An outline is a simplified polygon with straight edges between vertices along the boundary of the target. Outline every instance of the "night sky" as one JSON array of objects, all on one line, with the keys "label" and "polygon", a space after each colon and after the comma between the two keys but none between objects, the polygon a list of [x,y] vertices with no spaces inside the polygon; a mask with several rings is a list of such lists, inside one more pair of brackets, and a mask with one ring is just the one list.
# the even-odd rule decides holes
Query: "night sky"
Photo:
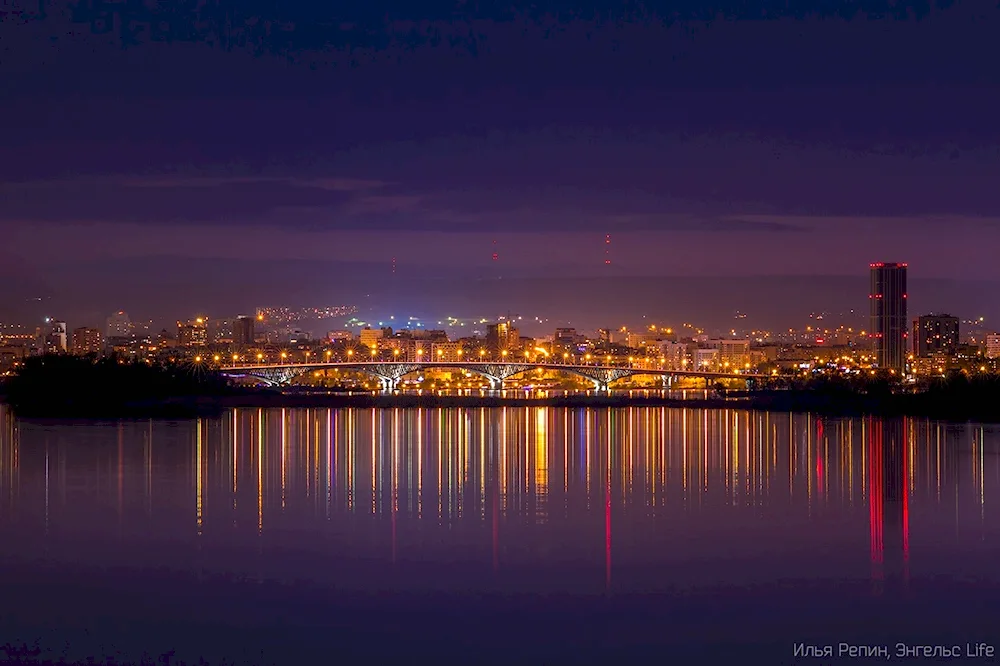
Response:
[{"label": "night sky", "polygon": [[[261,305],[357,304],[372,315],[489,316],[509,312],[590,326],[642,323],[642,317],[726,326],[737,308],[758,326],[793,325],[811,311],[865,309],[868,263],[906,260],[911,270],[911,314],[937,309],[1000,321],[1000,152],[1000,13],[993,2],[947,5],[852,3],[855,13],[824,10],[839,3],[796,2],[797,15],[773,3],[537,3],[529,14],[494,2],[229,2],[171,14],[152,3],[45,3],[42,10],[26,0],[0,23],[0,317],[61,316],[74,325],[96,325],[113,309],[165,320],[203,313],[229,315]],[[605,265],[605,234],[611,234],[610,266]]]}]

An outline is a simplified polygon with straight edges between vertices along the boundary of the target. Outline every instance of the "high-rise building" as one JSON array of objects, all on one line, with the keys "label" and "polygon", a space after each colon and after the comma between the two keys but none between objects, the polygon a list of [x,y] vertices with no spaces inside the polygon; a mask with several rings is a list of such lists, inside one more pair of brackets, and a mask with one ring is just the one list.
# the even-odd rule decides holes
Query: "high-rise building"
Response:
[{"label": "high-rise building", "polygon": [[255,341],[255,318],[251,316],[241,315],[235,319],[233,330],[233,343],[238,346],[252,346]]},{"label": "high-rise building", "polygon": [[871,264],[871,286],[870,293],[871,333],[876,363],[879,368],[904,373],[906,368],[907,342],[907,263],[886,263],[880,262]]},{"label": "high-rise building", "polygon": [[127,313],[123,311],[118,311],[107,318],[105,333],[108,338],[123,338],[132,336],[134,332],[134,327]]},{"label": "high-rise building", "polygon": [[959,332],[959,318],[945,314],[929,314],[918,317],[913,320],[913,348],[914,356],[918,358],[927,358],[936,354],[944,354],[952,357],[957,351],[960,343]]},{"label": "high-rise building", "polygon": [[82,355],[97,354],[101,352],[103,344],[101,332],[97,328],[84,327],[80,327],[72,331],[72,353],[76,355]]},{"label": "high-rise building", "polygon": [[486,342],[488,346],[497,351],[518,349],[520,345],[520,337],[518,329],[513,326],[508,320],[494,324],[488,325],[486,338]]}]

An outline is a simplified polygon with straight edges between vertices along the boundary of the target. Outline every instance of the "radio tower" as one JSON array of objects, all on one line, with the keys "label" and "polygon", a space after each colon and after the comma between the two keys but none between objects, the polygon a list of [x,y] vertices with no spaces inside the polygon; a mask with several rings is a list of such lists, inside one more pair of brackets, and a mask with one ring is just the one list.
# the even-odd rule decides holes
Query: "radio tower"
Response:
[{"label": "radio tower", "polygon": [[391,265],[391,270],[392,274],[396,274],[396,258],[392,256]]},{"label": "radio tower", "polygon": [[605,236],[605,256],[604,265],[611,265],[610,253],[611,239],[610,233]]},{"label": "radio tower", "polygon": [[497,241],[494,239],[492,242],[492,250],[493,248],[492,259],[494,261],[498,261]]}]

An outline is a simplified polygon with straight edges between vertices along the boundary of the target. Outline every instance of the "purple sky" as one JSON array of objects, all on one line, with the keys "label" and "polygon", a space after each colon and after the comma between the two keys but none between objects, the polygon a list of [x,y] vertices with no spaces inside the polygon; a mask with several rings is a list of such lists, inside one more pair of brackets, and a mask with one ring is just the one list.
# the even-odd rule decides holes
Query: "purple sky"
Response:
[{"label": "purple sky", "polygon": [[[641,282],[650,291],[629,307],[653,316],[727,318],[737,306],[771,326],[818,309],[865,308],[864,274],[870,261],[908,261],[914,286],[911,307],[1000,316],[991,284],[1000,281],[1000,188],[1000,69],[1000,14],[987,3],[968,3],[915,18],[771,14],[766,17],[708,11],[712,3],[656,5],[643,16],[540,13],[526,17],[486,3],[409,3],[366,14],[346,9],[326,34],[308,28],[318,7],[289,1],[282,15],[260,11],[259,26],[274,18],[265,50],[285,50],[293,57],[210,45],[205,34],[123,46],[120,32],[96,35],[88,19],[49,2],[46,17],[7,17],[0,25],[0,180],[0,279],[11,286],[0,299],[0,313],[24,314],[27,296],[46,296],[46,307],[83,320],[122,307],[141,316],[172,318],[210,311],[226,314],[285,299],[291,304],[371,303],[379,312],[487,315],[502,311],[559,311],[562,318],[588,325],[595,305],[612,302],[630,316],[622,301]],[[740,286],[698,292],[699,280],[708,277]],[[612,234],[611,269],[604,265],[604,234]],[[761,293],[786,280],[802,291]],[[506,293],[487,283],[500,275],[512,286]],[[108,23],[118,29],[136,18],[119,14]],[[279,28],[298,9],[294,30]],[[602,290],[583,286],[605,277]]]}]

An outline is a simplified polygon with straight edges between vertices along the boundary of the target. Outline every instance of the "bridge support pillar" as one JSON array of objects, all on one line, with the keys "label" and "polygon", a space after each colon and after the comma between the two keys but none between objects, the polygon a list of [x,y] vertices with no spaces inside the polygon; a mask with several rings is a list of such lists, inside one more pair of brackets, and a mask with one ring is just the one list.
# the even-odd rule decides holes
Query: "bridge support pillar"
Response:
[{"label": "bridge support pillar", "polygon": [[662,378],[662,388],[668,390],[672,389],[674,382],[674,377],[670,375],[663,375]]},{"label": "bridge support pillar", "polygon": [[397,390],[400,382],[400,378],[388,377],[379,377],[382,393],[392,393]]},{"label": "bridge support pillar", "polygon": [[603,393],[609,392],[609,383],[598,379],[591,379],[594,386],[594,389],[596,392]]},{"label": "bridge support pillar", "polygon": [[490,391],[501,391],[503,388],[503,379],[499,377],[487,376],[490,386]]}]

